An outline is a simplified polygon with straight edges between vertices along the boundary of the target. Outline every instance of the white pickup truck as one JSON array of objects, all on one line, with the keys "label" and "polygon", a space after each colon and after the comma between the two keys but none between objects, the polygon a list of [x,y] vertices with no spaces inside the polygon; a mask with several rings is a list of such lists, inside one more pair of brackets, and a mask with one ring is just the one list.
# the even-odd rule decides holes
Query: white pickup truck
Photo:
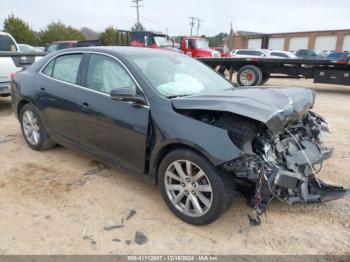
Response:
[{"label": "white pickup truck", "polygon": [[39,59],[45,55],[44,53],[26,53],[20,52],[17,44],[13,37],[9,34],[4,32],[0,32],[0,96],[10,96],[11,74],[22,70],[23,68],[32,64]]}]

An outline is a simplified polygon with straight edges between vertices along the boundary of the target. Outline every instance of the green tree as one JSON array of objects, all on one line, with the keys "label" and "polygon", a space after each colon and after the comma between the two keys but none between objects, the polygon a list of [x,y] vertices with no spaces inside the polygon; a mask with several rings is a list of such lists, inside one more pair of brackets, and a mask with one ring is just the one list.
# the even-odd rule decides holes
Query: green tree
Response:
[{"label": "green tree", "polygon": [[145,30],[144,26],[140,23],[135,23],[133,27],[132,25],[131,31],[133,32],[138,31],[145,31]]},{"label": "green tree", "polygon": [[209,42],[209,46],[214,47],[215,47],[219,46],[223,44],[223,39],[229,35],[226,33],[225,33],[222,32],[217,35],[210,37],[205,37],[207,38]]},{"label": "green tree", "polygon": [[4,31],[12,35],[18,43],[23,43],[31,45],[33,45],[37,44],[38,40],[35,34],[35,33],[26,22],[19,18],[14,16],[14,14],[10,14],[4,21]]},{"label": "green tree", "polygon": [[60,22],[51,22],[45,29],[40,32],[40,39],[42,43],[49,43],[57,41],[72,40],[85,40],[84,35],[78,30],[70,26],[67,26]]},{"label": "green tree", "polygon": [[104,45],[108,46],[112,46],[116,45],[116,37],[117,29],[112,26],[108,26],[100,35],[100,42]]}]

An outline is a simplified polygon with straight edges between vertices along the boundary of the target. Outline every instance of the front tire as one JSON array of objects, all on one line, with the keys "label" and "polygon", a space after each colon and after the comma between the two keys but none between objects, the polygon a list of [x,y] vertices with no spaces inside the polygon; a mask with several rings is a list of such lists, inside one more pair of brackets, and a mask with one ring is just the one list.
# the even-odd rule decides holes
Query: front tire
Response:
[{"label": "front tire", "polygon": [[159,187],[165,202],[170,210],[179,218],[188,223],[196,225],[205,225],[211,223],[217,219],[225,212],[232,202],[234,189],[233,177],[216,168],[205,158],[192,150],[184,149],[176,149],[165,156],[160,165],[158,176]]},{"label": "front tire", "polygon": [[30,103],[24,105],[20,113],[19,119],[20,119],[22,133],[28,145],[33,149],[39,151],[47,149],[52,147],[55,145],[49,138],[39,114],[35,106]]}]

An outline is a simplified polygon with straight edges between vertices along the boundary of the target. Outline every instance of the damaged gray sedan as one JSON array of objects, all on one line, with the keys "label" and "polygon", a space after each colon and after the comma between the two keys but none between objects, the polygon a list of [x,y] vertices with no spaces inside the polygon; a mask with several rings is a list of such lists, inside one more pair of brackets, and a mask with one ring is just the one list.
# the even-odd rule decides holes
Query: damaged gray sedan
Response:
[{"label": "damaged gray sedan", "polygon": [[328,185],[316,176],[321,169],[323,162],[331,156],[332,150],[323,144],[322,137],[329,132],[328,124],[322,117],[311,111],[315,101],[314,91],[295,88],[234,88],[231,83],[203,64],[187,56],[167,51],[138,48],[118,47],[110,48],[96,47],[69,49],[49,55],[25,71],[18,73],[11,86],[13,106],[21,124],[23,136],[30,147],[36,150],[42,150],[60,144],[77,150],[107,164],[120,166],[132,172],[146,177],[158,184],[166,204],[174,214],[186,222],[198,225],[211,223],[223,214],[231,204],[236,191],[242,192],[255,212],[251,219],[251,224],[258,224],[260,216],[274,199],[290,204],[322,202],[346,196],[350,192],[342,187]]}]

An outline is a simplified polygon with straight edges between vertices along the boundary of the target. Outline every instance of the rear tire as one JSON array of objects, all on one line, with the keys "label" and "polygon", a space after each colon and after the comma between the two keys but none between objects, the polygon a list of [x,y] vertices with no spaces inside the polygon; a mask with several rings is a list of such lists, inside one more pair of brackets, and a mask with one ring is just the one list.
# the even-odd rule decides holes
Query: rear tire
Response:
[{"label": "rear tire", "polygon": [[21,110],[19,117],[21,125],[22,134],[28,145],[33,149],[39,151],[47,149],[52,147],[56,145],[49,139],[49,138],[44,126],[37,109],[32,103],[25,104]]},{"label": "rear tire", "polygon": [[239,70],[237,73],[237,83],[241,86],[256,86],[260,85],[263,78],[263,76],[262,72],[258,67],[251,65],[246,65],[239,69]]},{"label": "rear tire", "polygon": [[161,193],[166,204],[171,211],[179,218],[188,223],[195,225],[205,225],[211,223],[217,219],[225,212],[232,202],[234,190],[234,180],[232,176],[216,168],[206,159],[194,151],[187,149],[176,149],[165,156],[160,165],[158,175],[158,180]]}]

